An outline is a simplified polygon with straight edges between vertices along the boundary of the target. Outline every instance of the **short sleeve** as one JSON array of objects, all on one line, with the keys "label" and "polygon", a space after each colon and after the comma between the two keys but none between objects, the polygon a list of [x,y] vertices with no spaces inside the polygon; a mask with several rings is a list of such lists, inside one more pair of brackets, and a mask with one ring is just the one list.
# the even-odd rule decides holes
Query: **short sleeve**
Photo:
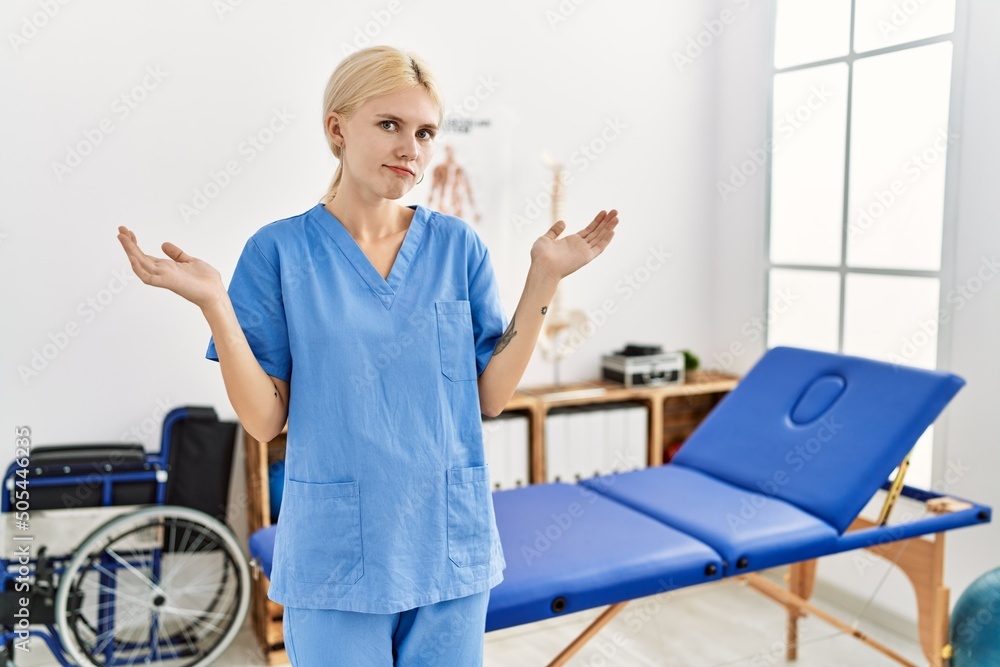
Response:
[{"label": "short sleeve", "polygon": [[475,245],[481,249],[482,258],[472,272],[469,283],[469,297],[475,343],[477,375],[481,375],[489,362],[498,341],[508,326],[508,319],[501,302],[499,290],[488,249],[480,242]]},{"label": "short sleeve", "polygon": [[[277,271],[264,255],[252,236],[247,242],[235,268],[228,291],[238,321],[252,351],[261,367],[270,375],[286,381],[291,381],[291,358],[288,333],[280,277]],[[211,336],[205,358],[218,362],[218,355],[214,340]]]}]

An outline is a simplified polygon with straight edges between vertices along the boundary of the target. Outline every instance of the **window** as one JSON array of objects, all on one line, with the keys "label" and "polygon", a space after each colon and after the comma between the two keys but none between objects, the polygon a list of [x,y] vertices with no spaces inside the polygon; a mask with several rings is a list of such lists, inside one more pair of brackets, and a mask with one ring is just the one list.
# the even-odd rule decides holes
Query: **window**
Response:
[{"label": "window", "polygon": [[[949,228],[946,216],[946,163],[955,138],[950,115],[956,11],[956,0],[840,0],[775,0],[768,203],[768,267],[767,304],[782,295],[790,307],[771,313],[767,323],[767,346],[790,345],[840,352],[929,369],[937,368],[939,331],[948,324],[940,307],[942,260]],[[917,442],[906,481],[924,487],[931,485],[933,427]]]}]

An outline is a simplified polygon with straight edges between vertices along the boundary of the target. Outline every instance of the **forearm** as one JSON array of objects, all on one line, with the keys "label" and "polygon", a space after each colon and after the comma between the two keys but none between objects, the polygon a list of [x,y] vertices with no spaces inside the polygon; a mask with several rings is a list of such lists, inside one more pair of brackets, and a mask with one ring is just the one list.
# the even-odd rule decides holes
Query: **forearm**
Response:
[{"label": "forearm", "polygon": [[240,325],[228,295],[223,293],[219,298],[201,309],[211,329],[228,397],[244,429],[259,441],[268,442],[280,433],[287,419],[287,406],[272,379],[261,366],[252,351]]},{"label": "forearm", "polygon": [[509,401],[522,377],[533,352],[545,317],[543,310],[547,308],[555,293],[558,281],[532,264],[529,269],[522,295],[505,332],[496,346],[492,357],[480,377],[478,382],[482,415],[497,416]]}]

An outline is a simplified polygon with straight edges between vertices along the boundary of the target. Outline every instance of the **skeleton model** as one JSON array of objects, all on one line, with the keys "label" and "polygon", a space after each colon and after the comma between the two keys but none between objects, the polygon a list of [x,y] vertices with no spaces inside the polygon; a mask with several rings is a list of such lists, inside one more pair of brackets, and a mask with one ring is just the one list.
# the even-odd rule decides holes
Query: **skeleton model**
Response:
[{"label": "skeleton model", "polygon": [[464,199],[468,199],[474,221],[479,222],[481,217],[476,208],[467,174],[454,158],[454,153],[451,145],[445,145],[445,160],[433,169],[429,207],[448,214],[462,218]]},{"label": "skeleton model", "polygon": [[[553,363],[553,383],[559,386],[559,363],[570,355],[575,349],[570,340],[574,332],[580,333],[587,317],[582,311],[575,309],[567,309],[562,305],[561,284],[557,288],[548,310],[538,342],[538,346],[544,358]],[[551,225],[560,220],[564,196],[562,179],[563,165],[557,163],[546,153],[542,159],[553,171],[553,180],[551,193],[552,205]],[[581,340],[579,334],[572,342]]]}]

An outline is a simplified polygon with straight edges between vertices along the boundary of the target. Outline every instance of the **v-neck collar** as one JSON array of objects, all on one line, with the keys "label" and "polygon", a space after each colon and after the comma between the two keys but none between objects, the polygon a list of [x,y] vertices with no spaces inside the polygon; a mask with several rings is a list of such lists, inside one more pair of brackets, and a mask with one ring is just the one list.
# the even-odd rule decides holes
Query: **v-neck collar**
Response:
[{"label": "v-neck collar", "polygon": [[363,279],[388,310],[391,306],[394,296],[402,285],[422,238],[426,225],[427,209],[418,205],[408,206],[415,211],[389,273],[385,278],[378,272],[355,240],[340,221],[322,203],[318,203],[311,211],[315,220],[332,238]]}]

